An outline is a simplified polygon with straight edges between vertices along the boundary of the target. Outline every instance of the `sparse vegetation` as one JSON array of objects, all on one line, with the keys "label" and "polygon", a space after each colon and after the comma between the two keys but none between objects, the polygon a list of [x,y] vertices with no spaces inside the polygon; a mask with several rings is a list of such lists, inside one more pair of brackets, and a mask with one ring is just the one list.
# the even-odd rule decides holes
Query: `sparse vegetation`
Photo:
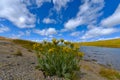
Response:
[{"label": "sparse vegetation", "polygon": [[18,51],[12,55],[19,56],[23,56],[22,52],[20,50],[16,50]]},{"label": "sparse vegetation", "polygon": [[30,52],[32,52],[32,50],[30,49],[27,50]]},{"label": "sparse vegetation", "polygon": [[109,80],[116,80],[116,79],[120,80],[120,73],[112,69],[102,68],[101,69],[99,73],[101,76],[107,78]]},{"label": "sparse vegetation", "polygon": [[35,42],[25,40],[15,39],[14,38],[13,42],[22,46],[30,50],[34,49],[33,48],[33,46],[32,48],[33,44],[37,43]]},{"label": "sparse vegetation", "polygon": [[116,48],[120,48],[120,39],[113,39],[109,40],[105,40],[99,41],[90,42],[86,42],[74,43],[74,45],[78,47],[83,46],[92,46],[105,47]]},{"label": "sparse vegetation", "polygon": [[53,76],[54,75],[58,75],[56,76],[67,78],[72,79],[74,71],[78,71],[80,70],[80,66],[79,63],[83,56],[83,53],[78,51],[80,50],[79,49],[74,47],[74,45],[72,43],[68,42],[66,42],[63,40],[62,39],[60,40],[53,39],[52,42],[48,42],[44,41],[43,43],[35,44],[34,43],[34,48],[36,51],[39,62],[40,69],[44,71],[45,75]]}]

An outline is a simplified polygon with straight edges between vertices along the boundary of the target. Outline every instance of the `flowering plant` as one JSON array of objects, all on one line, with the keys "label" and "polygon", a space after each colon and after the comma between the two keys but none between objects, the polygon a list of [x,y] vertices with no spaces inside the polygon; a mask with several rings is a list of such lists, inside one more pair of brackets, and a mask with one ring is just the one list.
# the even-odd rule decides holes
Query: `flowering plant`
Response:
[{"label": "flowering plant", "polygon": [[71,79],[72,77],[73,72],[76,71],[80,70],[80,68],[79,63],[84,54],[83,53],[79,51],[79,49],[74,47],[73,43],[62,40],[64,39],[59,40],[53,39],[52,42],[43,41],[43,43],[37,43],[33,45],[34,49],[36,52],[38,58],[39,64],[39,68],[44,71],[45,75],[49,75],[51,76],[56,75],[60,77],[63,77]]}]

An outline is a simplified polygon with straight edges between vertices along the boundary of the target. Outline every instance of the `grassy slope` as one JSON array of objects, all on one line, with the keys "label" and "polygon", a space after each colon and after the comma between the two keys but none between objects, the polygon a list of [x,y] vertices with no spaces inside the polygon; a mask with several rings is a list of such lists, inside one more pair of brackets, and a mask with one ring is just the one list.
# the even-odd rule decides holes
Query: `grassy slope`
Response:
[{"label": "grassy slope", "polygon": [[116,48],[120,48],[120,38],[118,39],[105,40],[92,42],[84,42],[76,43],[74,44],[78,47],[83,46],[94,46],[105,47]]},{"label": "grassy slope", "polygon": [[[118,39],[105,40],[90,42],[84,42],[74,43],[76,47],[85,46],[94,46],[105,47],[116,48],[120,48],[120,38]],[[32,47],[35,42],[28,41],[26,40],[15,39],[11,40],[13,39],[9,39],[2,37],[0,37],[0,40],[4,40],[5,39],[11,41],[12,41],[17,44],[21,45],[26,48],[31,49],[32,49]]]},{"label": "grassy slope", "polygon": [[13,41],[13,42],[22,46],[28,49],[33,49],[33,44],[37,43],[35,42],[25,40],[15,39],[11,41]]}]

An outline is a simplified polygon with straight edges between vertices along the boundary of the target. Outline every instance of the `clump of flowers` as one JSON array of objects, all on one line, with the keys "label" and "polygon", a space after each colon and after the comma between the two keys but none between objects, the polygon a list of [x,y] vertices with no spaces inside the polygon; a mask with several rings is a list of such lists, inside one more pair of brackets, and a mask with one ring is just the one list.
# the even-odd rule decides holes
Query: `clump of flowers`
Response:
[{"label": "clump of flowers", "polygon": [[45,75],[53,76],[54,75],[58,75],[56,76],[67,78],[72,79],[72,73],[73,75],[74,71],[78,71],[80,70],[80,66],[79,63],[82,58],[85,55],[81,52],[79,52],[79,49],[74,47],[73,43],[62,40],[64,39],[59,40],[53,39],[52,42],[43,41],[42,43],[37,43],[33,45],[33,47],[36,52],[38,58],[39,64],[40,69],[43,71],[44,71]]}]

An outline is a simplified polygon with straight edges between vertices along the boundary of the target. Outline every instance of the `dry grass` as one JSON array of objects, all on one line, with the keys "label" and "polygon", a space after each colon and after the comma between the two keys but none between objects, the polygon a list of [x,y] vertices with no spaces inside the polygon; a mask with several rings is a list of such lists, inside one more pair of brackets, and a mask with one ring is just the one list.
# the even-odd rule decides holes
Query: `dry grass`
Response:
[{"label": "dry grass", "polygon": [[107,78],[109,80],[120,80],[120,73],[112,69],[101,68],[99,74],[103,77]]},{"label": "dry grass", "polygon": [[29,49],[27,50],[32,50],[33,48],[33,44],[35,44],[35,42],[25,40],[15,39],[12,41],[16,44],[18,44],[24,47],[25,48]]},{"label": "dry grass", "polygon": [[120,48],[120,39],[113,39],[109,40],[105,40],[99,41],[90,42],[86,42],[74,43],[74,45],[78,47],[83,46],[94,46],[105,47],[116,48]]},{"label": "dry grass", "polygon": [[22,52],[20,50],[16,50],[18,51],[12,55],[19,56],[23,56]]}]

